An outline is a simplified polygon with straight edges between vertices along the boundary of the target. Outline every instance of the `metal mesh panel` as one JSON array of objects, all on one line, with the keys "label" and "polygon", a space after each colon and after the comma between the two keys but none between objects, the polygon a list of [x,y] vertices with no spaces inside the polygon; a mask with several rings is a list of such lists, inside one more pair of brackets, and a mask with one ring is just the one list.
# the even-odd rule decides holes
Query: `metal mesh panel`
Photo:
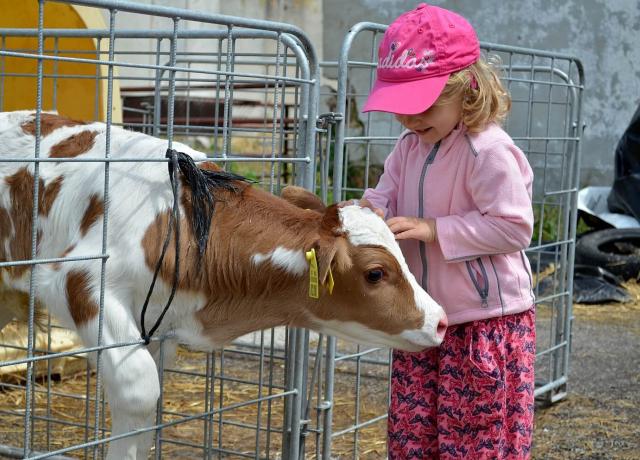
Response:
[{"label": "metal mesh panel", "polygon": [[[39,19],[32,29],[0,29],[0,110],[33,109],[39,118],[42,111],[57,110],[72,118],[101,121],[186,144],[201,151],[227,169],[255,180],[257,186],[275,193],[286,183],[313,187],[315,129],[316,91],[316,65],[312,47],[303,32],[286,24],[204,14],[171,8],[99,0],[63,2],[39,2]],[[165,366],[165,353],[172,336],[157,338],[151,346],[158,347],[161,387],[155,431],[155,458],[287,458],[299,450],[306,332],[280,329],[245,336],[223,351],[210,354],[179,349],[175,365]],[[84,347],[49,319],[43,332],[34,325],[36,286],[32,281],[30,296],[31,317],[26,327],[11,325],[0,333],[0,372],[0,411],[3,423],[0,432],[0,455],[18,458],[103,457],[110,437],[109,408],[105,402],[101,356],[105,346]],[[58,3],[96,7],[108,23],[105,29],[45,29],[47,11]],[[102,264],[100,327],[102,331],[103,295],[110,248],[104,242],[92,258]],[[54,261],[37,260],[34,234],[31,260],[0,261],[0,268],[28,264],[34,272],[40,264]],[[150,17],[165,25],[164,29],[145,31],[127,29],[124,25],[148,23]],[[105,203],[109,196],[110,149],[108,140],[104,162]],[[32,162],[38,188],[39,148],[39,142]],[[16,91],[25,92],[17,108],[9,95]],[[103,233],[109,232],[108,207],[105,212]],[[131,157],[120,161],[140,162],[133,151]],[[87,356],[98,363],[89,368]]]},{"label": "metal mesh panel", "polygon": [[[571,56],[487,43],[481,43],[483,54],[498,60],[503,80],[511,93],[514,104],[504,127],[526,155],[534,170],[534,197],[535,227],[533,240],[526,253],[532,265],[537,312],[537,331],[536,396],[553,402],[564,397],[568,374],[571,322],[573,265],[581,127],[581,101],[583,85],[583,71],[581,62]],[[339,60],[323,66],[325,75],[337,78],[335,88],[325,92],[323,102],[337,113],[335,131],[335,153],[332,174],[326,179],[336,201],[360,197],[366,188],[375,186],[383,168],[383,163],[403,129],[391,114],[376,112],[361,114],[360,110],[375,79],[376,52],[386,26],[370,23],[361,23],[353,26],[344,41]],[[327,449],[343,446],[342,454],[345,459],[380,454],[371,448],[372,441],[384,437],[386,424],[386,402],[363,418],[361,402],[367,388],[362,383],[363,375],[384,375],[388,367],[388,360],[369,360],[367,372],[363,372],[360,358],[356,363],[354,397],[350,407],[353,423],[350,427],[325,431]],[[343,347],[332,341],[327,348],[329,356],[341,356]],[[357,349],[362,355],[380,353],[373,350]],[[376,431],[372,438],[370,430],[375,426]],[[336,417],[336,413],[327,413],[329,418]],[[328,449],[322,458],[330,458]]]}]

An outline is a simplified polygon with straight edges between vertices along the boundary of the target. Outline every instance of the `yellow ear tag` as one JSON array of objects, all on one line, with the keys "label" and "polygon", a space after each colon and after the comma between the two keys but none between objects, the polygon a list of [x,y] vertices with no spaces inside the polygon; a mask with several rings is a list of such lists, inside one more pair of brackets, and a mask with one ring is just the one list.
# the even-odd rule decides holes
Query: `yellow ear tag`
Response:
[{"label": "yellow ear tag", "polygon": [[331,268],[329,268],[327,286],[330,296],[332,293],[334,286],[334,281]]},{"label": "yellow ear tag", "polygon": [[319,283],[318,268],[315,250],[313,247],[310,251],[306,252],[306,258],[310,265],[309,296],[312,298],[319,299]]}]

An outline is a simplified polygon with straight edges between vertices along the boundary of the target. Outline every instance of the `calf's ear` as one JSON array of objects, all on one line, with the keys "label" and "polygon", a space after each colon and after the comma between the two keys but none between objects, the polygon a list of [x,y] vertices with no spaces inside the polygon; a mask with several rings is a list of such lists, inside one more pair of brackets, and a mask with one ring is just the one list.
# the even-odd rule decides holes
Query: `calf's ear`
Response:
[{"label": "calf's ear", "polygon": [[290,203],[300,208],[313,210],[322,213],[325,211],[326,207],[324,203],[316,195],[301,187],[295,186],[286,186],[281,192],[281,197]]},{"label": "calf's ear", "polygon": [[344,234],[338,212],[338,208],[335,204],[327,207],[323,215],[319,233],[320,237],[317,243],[318,263],[319,276],[321,283],[325,284],[329,271],[332,267],[339,272],[343,272],[353,264],[349,252],[349,247]]},{"label": "calf's ear", "polygon": [[344,272],[353,264],[349,252],[348,245],[345,238],[341,236],[334,236],[331,240],[327,239],[321,239],[318,243],[317,254],[318,264],[319,280],[322,284],[326,284],[330,268],[335,273],[340,273]]}]

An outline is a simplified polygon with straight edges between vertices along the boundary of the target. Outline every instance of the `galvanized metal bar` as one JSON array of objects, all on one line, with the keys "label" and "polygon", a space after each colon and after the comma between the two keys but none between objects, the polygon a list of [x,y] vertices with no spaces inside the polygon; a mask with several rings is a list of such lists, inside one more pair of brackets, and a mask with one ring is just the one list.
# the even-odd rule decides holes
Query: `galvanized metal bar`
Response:
[{"label": "galvanized metal bar", "polygon": [[157,67],[155,70],[155,79],[154,102],[153,136],[157,137],[160,135],[161,115],[161,105],[162,107],[160,92],[161,88],[160,83],[164,70],[160,70],[160,51],[162,47],[162,38],[158,38],[156,44],[156,60],[155,64]]},{"label": "galvanized metal bar", "polygon": [[[290,391],[294,389],[293,373],[295,348],[296,346],[296,330],[293,328],[287,328],[285,342],[286,357],[285,362],[285,374],[284,378],[286,391]],[[282,458],[287,459],[291,458],[291,440],[292,408],[292,398],[286,398],[284,401],[283,428],[282,445]]]},{"label": "galvanized metal bar", "polygon": [[[49,419],[51,416],[51,411],[52,379],[52,371],[51,360],[47,360],[47,379],[46,386],[47,384],[46,395],[47,395],[46,402],[45,417],[47,418],[46,429],[46,449],[51,450],[51,424]],[[47,353],[51,353],[52,345],[52,325],[51,316],[49,313],[47,316]],[[34,395],[38,389],[34,387]]]},{"label": "galvanized metal bar", "polygon": [[260,354],[258,374],[258,401],[256,405],[256,414],[255,437],[254,444],[255,442],[255,458],[260,459],[260,438],[261,424],[262,406],[261,399],[263,392],[264,361],[265,354],[264,351],[264,331],[260,331]]},{"label": "galvanized metal bar", "polygon": [[[108,235],[110,176],[110,163],[104,163],[104,182],[103,191],[104,203],[102,233],[101,252],[107,255],[108,247]],[[109,158],[111,153],[111,130],[113,99],[113,65],[108,65],[106,119],[105,142],[105,158]],[[98,319],[98,331],[96,343],[101,347],[103,339],[104,325],[105,293],[106,282],[107,258],[101,260],[100,281],[100,289]],[[102,350],[98,349],[96,357],[96,371],[95,386],[96,398],[99,398],[102,393],[102,364]],[[112,9],[109,12],[109,28],[110,34],[108,55],[109,53],[109,62],[113,61],[114,46],[115,39],[114,35],[116,10]],[[94,439],[99,439],[100,435],[99,429],[100,415],[101,412],[99,404],[94,404]],[[93,452],[93,457],[96,458],[98,454],[98,445],[95,445]]]},{"label": "galvanized metal bar", "polygon": [[[218,157],[218,150],[219,128],[220,123],[219,122],[220,108],[217,102],[214,106],[214,122],[213,145],[213,155]],[[222,40],[218,40],[217,58],[215,61],[216,69],[219,73],[222,65]],[[216,76],[215,89],[215,100],[218,101],[220,100],[220,90],[221,86],[220,81],[221,75],[219,74]]]},{"label": "galvanized metal bar", "polygon": [[[0,51],[0,56],[48,61],[68,62],[82,64],[92,64],[108,66],[116,65],[123,68],[146,69],[153,70],[176,71],[186,72],[190,70],[186,67],[146,64],[137,64],[122,62],[116,62],[112,60],[98,60],[58,56],[49,56],[42,54],[23,53],[7,51]],[[268,75],[249,73],[236,73],[224,71],[219,71],[198,69],[194,69],[190,72],[206,75],[219,75],[227,77],[243,77],[257,79],[277,80],[277,78]],[[288,82],[295,83],[306,84],[311,82],[301,79],[289,77]]]},{"label": "galvanized metal bar", "polygon": [[[205,411],[209,411],[215,406],[215,382],[214,378],[215,374],[215,355],[212,353],[207,353],[205,379]],[[205,435],[204,442],[204,447],[205,451],[203,456],[208,460],[211,459],[213,439],[214,421],[213,415],[203,419],[204,423],[203,431]]]},{"label": "galvanized metal bar", "polygon": [[[57,110],[57,87],[58,65],[59,61],[53,60],[53,77],[52,100],[52,110]],[[58,56],[59,52],[59,37],[54,37],[54,48],[53,52],[54,56]]]},{"label": "galvanized metal bar", "polygon": [[[3,457],[10,458],[21,459],[25,458],[23,450],[10,446],[0,444],[0,455]],[[73,458],[59,455],[45,457],[51,460],[73,460]],[[42,452],[32,451],[33,454],[40,455]]]},{"label": "galvanized metal bar", "polygon": [[[280,94],[279,90],[280,81],[276,80],[273,93],[273,106],[271,123],[272,127],[271,138],[271,151],[270,158],[276,158],[277,134],[278,130],[277,128],[278,114],[280,99]],[[276,50],[276,54],[275,75],[279,76],[281,72],[281,66],[280,57],[282,45],[282,38],[280,34],[277,39]],[[274,193],[275,171],[275,162],[272,162],[270,169],[270,192]],[[281,104],[284,108],[284,97]],[[280,125],[280,130],[283,130],[283,125]]]},{"label": "galvanized metal bar", "polygon": [[304,355],[305,343],[303,329],[295,329],[295,344],[293,358],[293,372],[292,379],[293,391],[291,399],[291,420],[288,458],[299,458],[299,454],[301,447],[301,420],[303,397],[301,393],[304,387]]},{"label": "galvanized metal bar", "polygon": [[228,26],[228,34],[226,42],[226,49],[225,72],[226,76],[224,88],[223,124],[223,140],[222,155],[225,159],[228,156],[229,148],[230,116],[231,82],[230,78],[233,73],[232,67],[232,46],[234,42],[232,36],[231,37],[232,26]]},{"label": "galvanized metal bar", "polygon": [[[140,162],[140,158],[109,158],[107,159],[97,158],[37,158],[11,158],[3,159],[3,162],[27,163],[25,162],[40,163],[121,163]],[[222,157],[213,157],[206,160],[194,160],[194,162],[199,163],[203,161],[228,162],[265,162],[265,158],[255,157],[231,156],[226,158]],[[278,158],[268,159],[269,162],[296,163],[311,163],[312,159],[308,157],[301,157],[297,158]],[[144,163],[151,163],[158,162],[167,163],[168,159],[163,158],[144,159]],[[45,260],[54,261],[59,260],[55,258]],[[8,265],[14,264],[14,262],[9,263],[1,263]],[[71,258],[60,260],[72,260]]]},{"label": "galvanized metal bar", "polygon": [[350,433],[355,432],[367,426],[369,426],[387,418],[387,413],[373,418],[365,422],[355,424],[345,429],[335,432],[333,435],[334,438]]},{"label": "galvanized metal bar", "polygon": [[304,47],[312,49],[313,45],[309,40],[303,30],[296,26],[287,23],[216,14],[205,13],[200,11],[154,5],[148,5],[140,3],[117,0],[48,0],[52,2],[66,3],[78,5],[90,6],[107,9],[114,9],[126,12],[165,17],[172,19],[178,17],[183,20],[222,25],[243,27],[251,29],[259,29],[263,30],[287,33],[296,36],[302,43]]},{"label": "galvanized metal bar", "polygon": [[[32,420],[39,421],[44,421],[50,424],[62,425],[68,427],[73,427],[87,429],[93,429],[93,426],[91,424],[87,424],[75,422],[71,422],[47,416],[34,415]],[[22,418],[24,414],[23,415],[23,411],[0,410],[0,414]],[[24,387],[20,387],[20,389],[24,389]]]},{"label": "galvanized metal bar", "polygon": [[164,387],[164,347],[165,341],[160,339],[159,348],[160,346],[157,365],[160,391],[156,407],[156,417],[155,424],[160,427],[155,432],[155,459],[162,459],[162,439],[163,417]]},{"label": "galvanized metal bar", "polygon": [[[569,239],[574,242],[568,246],[567,261],[568,274],[567,272],[569,298],[564,327],[564,338],[570,342],[564,349],[564,360],[565,364],[564,373],[564,377],[568,379],[570,365],[571,337],[573,313],[573,286],[575,259],[575,246],[578,215],[578,187],[580,183],[581,153],[582,142],[581,142],[584,126],[582,117],[583,99],[582,95],[585,83],[584,74],[584,67],[582,63],[579,59],[572,59],[571,62],[574,63],[577,71],[579,84],[578,89],[579,93],[575,100],[576,110],[575,122],[572,125],[572,131],[578,139],[575,143],[572,157],[573,169],[572,167],[573,182],[576,186],[576,190],[572,192],[570,206],[571,210]],[[558,399],[564,395],[557,395]],[[558,400],[554,397],[553,401]]]},{"label": "galvanized metal bar", "polygon": [[[275,329],[271,328],[271,332],[270,341],[269,368],[268,391],[268,395],[272,397],[275,386],[273,382],[274,378],[274,369],[275,357],[274,353],[275,345]],[[272,404],[273,400],[269,398],[267,405],[267,422],[265,447],[266,453],[265,457],[268,460],[270,456],[271,436],[272,431],[278,431],[273,429],[272,424],[272,412],[273,408]],[[284,427],[280,432],[284,432]]]},{"label": "galvanized metal bar", "polygon": [[[28,456],[32,447],[32,435],[33,429],[31,416],[34,398],[32,392],[34,381],[33,362],[28,362],[27,369],[25,395],[24,433],[23,440],[23,456]],[[31,223],[31,260],[36,259],[37,253],[39,213],[38,214],[39,204],[40,176],[39,163],[34,163],[33,195]],[[36,296],[35,273],[38,266],[34,264],[30,266],[29,281],[28,347],[27,358],[32,358],[35,339],[35,308]],[[34,155],[37,159],[40,155],[41,143],[41,121],[43,90],[42,85],[43,59],[37,59],[37,80],[35,132],[35,148]],[[38,0],[38,49],[40,55],[44,45],[44,39],[42,32],[44,25],[44,0]]]},{"label": "galvanized metal bar", "polygon": [[[50,393],[51,397],[52,396],[62,397],[70,399],[83,400],[89,399],[90,401],[94,401],[97,399],[89,397],[88,399],[85,395],[80,396],[80,395],[58,391],[53,388]],[[0,383],[0,388],[7,390],[24,390],[24,385],[6,383],[6,382]],[[22,411],[18,412],[13,412],[9,410],[0,409],[0,413],[16,415],[18,414],[22,415]],[[40,389],[36,388],[34,393],[40,393],[45,394],[49,393],[49,389]],[[65,423],[69,424],[73,426],[81,426],[76,423],[65,421],[58,421],[61,423]],[[45,419],[45,416],[35,416],[40,418]],[[90,425],[84,422],[83,426],[85,425],[89,426]]]},{"label": "galvanized metal bar", "polygon": [[[293,100],[297,102],[297,85],[291,85],[291,89],[288,89],[287,80],[283,78],[281,88],[281,99],[282,101],[280,113],[280,127],[278,141],[278,154],[286,157],[288,154],[286,147],[287,139],[287,124],[289,124],[291,119],[288,115],[288,111],[291,107],[287,105],[287,95],[293,90]],[[277,181],[274,193],[279,194],[282,188],[282,182],[285,178],[283,176],[283,163],[271,163],[273,172],[277,171],[277,176],[272,179]],[[289,49],[288,45],[283,54],[282,73],[283,77],[287,77],[290,65],[289,60]],[[296,50],[299,54],[302,50],[297,46],[292,57],[296,57],[296,62],[300,62],[300,58],[295,53]],[[295,65],[296,76],[299,67]],[[294,104],[294,110],[297,110],[297,104]],[[293,134],[293,129],[288,132]],[[284,44],[288,43],[285,38]],[[293,120],[297,119],[294,114]]]},{"label": "galvanized metal bar", "polygon": [[[48,28],[43,31],[43,37],[78,38],[110,38],[109,30],[105,29]],[[167,39],[173,37],[173,31],[168,29],[143,30],[131,29],[117,29],[115,33],[115,38],[130,38]],[[228,35],[225,30],[216,30],[202,29],[198,30],[190,29],[183,29],[178,31],[177,37],[180,39],[197,38],[225,39]],[[278,34],[285,33],[278,29],[270,30],[265,30],[245,28],[236,24],[232,37],[265,38],[277,39]],[[0,34],[4,36],[26,37],[37,36],[38,28],[0,28]],[[86,50],[74,50],[79,53],[86,54]],[[122,54],[128,53],[123,50],[115,54]],[[245,53],[242,55],[257,55],[250,53]],[[201,55],[209,54],[202,51]],[[122,11],[119,7],[115,9]],[[136,52],[130,51],[130,54]],[[161,54],[170,54],[166,52]]]},{"label": "galvanized metal bar", "polygon": [[[222,449],[223,429],[223,415],[221,412],[219,417],[218,432],[218,453]],[[221,379],[219,382],[219,410],[221,410],[223,406],[224,390],[224,383],[225,381]],[[225,362],[224,349],[219,354],[220,369],[220,373],[224,375]],[[217,458],[221,459],[220,454]]]},{"label": "galvanized metal bar", "polygon": [[[145,342],[141,340],[139,341],[125,342],[109,345],[104,345],[80,348],[76,350],[65,352],[59,352],[55,354],[56,358],[66,357],[80,355],[92,352],[95,352],[112,348],[116,348],[127,347],[142,344]],[[51,354],[46,356],[35,356],[7,361],[0,362],[0,367],[10,366],[20,364],[28,364],[52,359]]]},{"label": "galvanized metal bar", "polygon": [[4,110],[5,73],[6,73],[5,66],[5,62],[6,58],[3,54],[6,50],[6,36],[2,35],[0,42],[0,110]]},{"label": "galvanized metal bar", "polygon": [[[359,431],[362,426],[360,420],[360,405],[361,371],[361,366],[360,357],[356,357],[356,376],[354,384],[355,386],[355,397],[354,404],[355,408],[354,415],[354,424],[357,428],[353,430],[353,459],[357,460],[358,453],[359,449]],[[358,345],[357,350],[360,351],[360,345]]]},{"label": "galvanized metal bar", "polygon": [[[177,35],[180,18],[178,15],[173,18],[173,34],[170,41],[169,90],[167,104],[167,109],[168,113],[167,118],[167,131],[168,149],[171,149],[173,144],[174,117],[175,107],[175,80],[177,69],[175,68],[177,49],[177,43],[178,39]],[[178,185],[178,195],[180,191],[180,187]],[[179,184],[180,180],[176,182]]]}]

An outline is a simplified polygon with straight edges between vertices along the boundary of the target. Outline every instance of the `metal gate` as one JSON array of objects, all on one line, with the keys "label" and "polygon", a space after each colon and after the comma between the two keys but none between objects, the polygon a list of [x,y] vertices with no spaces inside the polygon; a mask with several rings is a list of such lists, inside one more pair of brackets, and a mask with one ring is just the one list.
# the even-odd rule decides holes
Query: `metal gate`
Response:
[{"label": "metal gate", "polygon": [[[288,24],[200,13],[180,9],[106,0],[38,1],[35,29],[0,29],[0,110],[13,110],[11,95],[22,90],[27,101],[32,93],[35,112],[60,109],[66,116],[103,121],[191,145],[225,167],[257,181],[256,185],[277,194],[282,186],[292,183],[310,188],[314,185],[318,65],[312,44],[301,30]],[[245,336],[223,351],[210,354],[181,350],[174,365],[164,367],[163,351],[160,358],[161,391],[155,427],[155,458],[296,458],[300,452],[303,403],[307,397],[308,332],[279,329]],[[15,458],[103,458],[110,435],[100,356],[104,347],[84,348],[50,318],[45,331],[37,331],[34,320],[36,287],[32,277],[39,264],[52,262],[34,259],[0,261],[0,268],[23,264],[31,266],[30,321],[24,329],[12,324],[0,334],[0,456]],[[43,27],[60,5],[88,7],[106,19],[107,26],[99,29],[52,29]],[[164,26],[150,31],[128,29],[121,24],[148,24],[151,19]],[[79,105],[67,104],[78,98],[88,81],[91,95]],[[109,247],[96,248],[96,257],[108,265]],[[38,188],[39,150],[34,151],[35,183]],[[91,353],[98,362],[96,371],[89,368],[86,358]],[[106,176],[111,160],[107,150],[104,162]],[[108,212],[104,212],[104,232],[109,230]],[[171,337],[161,337],[161,351]]]},{"label": "metal gate", "polygon": [[[561,54],[481,42],[482,53],[499,58],[503,79],[512,96],[512,110],[505,124],[506,130],[526,155],[534,170],[534,204],[535,224],[533,241],[526,252],[533,270],[537,315],[536,397],[553,403],[566,395],[571,334],[573,269],[582,126],[581,107],[584,74],[582,64],[577,58]],[[375,186],[382,171],[382,165],[403,129],[392,115],[383,113],[361,114],[360,110],[375,79],[377,47],[387,26],[373,23],[360,23],[352,27],[345,38],[338,61],[324,65],[323,72],[337,79],[336,94],[326,93],[325,98],[336,98],[333,120],[335,141],[332,171],[326,182],[336,200],[358,198],[366,188]],[[331,447],[344,446],[341,458],[377,458],[387,450],[376,442],[386,436],[386,400],[380,404],[361,382],[372,375],[390,375],[388,355],[381,350],[369,349],[346,350],[330,338],[327,352],[336,367],[348,359],[354,362],[353,398],[350,402],[351,423],[338,426],[329,410],[327,414],[323,458],[330,458]],[[327,401],[334,401],[332,366],[328,367],[326,391]],[[369,410],[372,399],[378,402],[377,410]]]}]

